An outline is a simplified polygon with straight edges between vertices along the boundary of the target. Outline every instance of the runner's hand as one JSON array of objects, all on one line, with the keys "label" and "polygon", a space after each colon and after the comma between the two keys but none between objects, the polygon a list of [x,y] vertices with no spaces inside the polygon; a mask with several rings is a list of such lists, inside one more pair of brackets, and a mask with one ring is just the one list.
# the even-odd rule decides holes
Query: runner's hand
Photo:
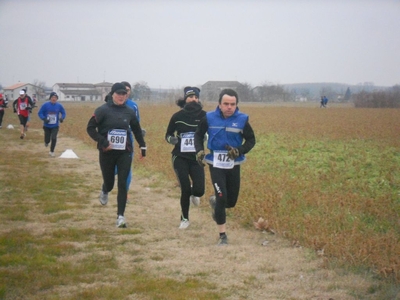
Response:
[{"label": "runner's hand", "polygon": [[238,149],[230,146],[228,145],[227,144],[226,148],[228,151],[228,157],[233,160],[237,158],[240,154]]},{"label": "runner's hand", "polygon": [[178,137],[172,136],[170,136],[168,140],[170,144],[175,145],[178,143]]},{"label": "runner's hand", "polygon": [[203,160],[205,156],[205,154],[203,150],[200,150],[196,155],[196,159],[199,165],[204,167],[206,165],[203,162]]},{"label": "runner's hand", "polygon": [[141,149],[141,158],[146,157],[146,155],[147,147],[143,147],[139,148]]}]

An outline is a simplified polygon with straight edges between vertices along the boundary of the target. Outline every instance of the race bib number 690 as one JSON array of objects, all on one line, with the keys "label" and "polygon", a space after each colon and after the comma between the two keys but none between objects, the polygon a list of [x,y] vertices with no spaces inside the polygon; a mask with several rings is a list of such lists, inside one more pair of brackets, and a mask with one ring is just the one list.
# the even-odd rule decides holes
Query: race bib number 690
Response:
[{"label": "race bib number 690", "polygon": [[126,149],[127,131],[122,129],[113,129],[108,132],[108,134],[107,138],[111,145],[113,150],[124,150]]}]

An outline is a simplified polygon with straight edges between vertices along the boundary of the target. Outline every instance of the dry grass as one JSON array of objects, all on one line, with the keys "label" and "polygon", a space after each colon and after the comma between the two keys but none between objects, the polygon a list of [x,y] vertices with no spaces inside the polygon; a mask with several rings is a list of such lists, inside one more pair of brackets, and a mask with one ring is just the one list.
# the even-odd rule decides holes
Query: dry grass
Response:
[{"label": "dry grass", "polygon": [[[323,248],[325,256],[337,262],[355,267],[370,267],[385,277],[390,277],[400,280],[400,198],[399,194],[400,180],[400,111],[396,109],[356,109],[332,104],[329,109],[319,109],[318,105],[303,107],[272,107],[245,103],[240,105],[241,110],[249,114],[251,123],[256,133],[257,145],[248,156],[248,162],[244,165],[241,195],[238,208],[232,212],[243,224],[249,226],[260,217],[267,219],[277,232],[291,239],[300,241],[302,245],[319,250]],[[163,139],[170,116],[179,108],[174,105],[139,103],[143,127],[147,129],[148,159],[143,172],[148,174],[161,173],[167,178],[174,178],[170,162],[170,147]],[[63,132],[92,144],[84,129],[88,118],[98,104],[68,103],[69,117],[75,121],[63,124]],[[214,103],[207,103],[205,110],[215,109]],[[213,191],[208,179],[207,192]]]},{"label": "dry grass", "polygon": [[[137,203],[128,206],[128,213],[135,216],[135,225],[122,233],[96,225],[111,216],[100,207],[82,199],[93,199],[101,181],[93,142],[88,137],[85,130],[88,119],[99,103],[65,103],[68,116],[62,126],[60,148],[66,136],[75,137],[74,150],[87,154],[77,162],[62,163],[57,160],[57,167],[36,153],[43,147],[40,131],[29,131],[27,141],[14,141],[8,133],[3,140],[12,141],[11,148],[1,148],[4,180],[0,182],[1,206],[0,215],[4,221],[1,227],[0,276],[8,279],[0,284],[0,295],[7,295],[6,299],[23,299],[24,289],[30,299],[113,299],[117,297],[129,299],[254,299],[258,298],[275,299],[397,299],[399,291],[399,239],[400,234],[399,167],[399,139],[400,111],[332,107],[325,109],[310,107],[265,107],[257,105],[241,105],[241,110],[249,114],[258,141],[242,170],[242,187],[238,207],[229,212],[229,228],[236,246],[219,253],[208,244],[213,228],[200,212],[192,213],[193,228],[189,236],[171,230],[179,220],[170,220],[177,213],[176,202],[171,203],[169,197],[176,198],[175,180],[170,161],[171,147],[163,139],[170,116],[179,108],[174,105],[139,103],[143,127],[147,129],[148,157],[144,163],[134,160],[134,174],[146,182],[142,197],[153,204]],[[261,217],[265,219],[261,224],[276,233],[273,237],[259,232],[266,247],[251,245],[261,237],[254,233],[254,223]],[[40,122],[33,117],[32,128],[41,128]],[[207,195],[212,190],[207,169]],[[145,220],[160,215],[148,225]],[[9,113],[5,121],[9,120],[17,118]],[[369,279],[357,278],[353,272]],[[206,111],[216,106],[207,104]],[[321,271],[321,262],[327,269]],[[203,200],[202,208],[208,205]]]}]

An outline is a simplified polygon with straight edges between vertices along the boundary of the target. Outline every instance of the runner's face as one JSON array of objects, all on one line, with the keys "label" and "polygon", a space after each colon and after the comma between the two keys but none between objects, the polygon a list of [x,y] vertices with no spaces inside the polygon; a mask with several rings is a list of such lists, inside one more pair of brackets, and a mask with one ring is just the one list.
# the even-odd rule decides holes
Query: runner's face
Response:
[{"label": "runner's face", "polygon": [[58,99],[57,96],[52,96],[50,99],[51,103],[53,103],[57,102]]},{"label": "runner's face", "polygon": [[129,99],[131,94],[131,89],[127,86],[126,85],[127,95],[126,93],[126,98]]},{"label": "runner's face", "polygon": [[112,98],[113,96],[113,102],[117,105],[123,105],[125,102],[127,98],[127,94],[125,93],[113,93]]},{"label": "runner's face", "polygon": [[186,98],[186,103],[193,102],[199,102],[199,100],[197,96],[195,95],[191,95]]},{"label": "runner's face", "polygon": [[237,106],[236,101],[237,101],[235,96],[230,96],[226,94],[222,97],[221,102],[219,105],[220,110],[221,110],[224,117],[225,118],[227,118],[233,115],[235,111]]}]

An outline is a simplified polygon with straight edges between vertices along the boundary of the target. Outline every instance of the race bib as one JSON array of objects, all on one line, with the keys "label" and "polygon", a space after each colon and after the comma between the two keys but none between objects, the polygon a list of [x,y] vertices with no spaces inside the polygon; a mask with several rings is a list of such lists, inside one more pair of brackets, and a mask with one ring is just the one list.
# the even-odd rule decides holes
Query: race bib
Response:
[{"label": "race bib", "polygon": [[190,132],[186,133],[181,133],[181,147],[180,151],[183,152],[195,152],[194,141],[194,132]]},{"label": "race bib", "polygon": [[232,169],[234,166],[234,160],[233,160],[228,157],[228,151],[220,150],[218,150],[213,152],[213,167],[217,168],[226,169]]},{"label": "race bib", "polygon": [[24,102],[22,102],[22,104],[21,102],[19,106],[20,110],[25,110],[27,108],[27,104]]},{"label": "race bib", "polygon": [[55,114],[48,114],[48,120],[49,120],[48,124],[56,124],[56,121],[57,119]]},{"label": "race bib", "polygon": [[107,138],[111,145],[113,150],[124,150],[126,149],[127,131],[122,129],[113,129],[108,132],[108,134]]}]

